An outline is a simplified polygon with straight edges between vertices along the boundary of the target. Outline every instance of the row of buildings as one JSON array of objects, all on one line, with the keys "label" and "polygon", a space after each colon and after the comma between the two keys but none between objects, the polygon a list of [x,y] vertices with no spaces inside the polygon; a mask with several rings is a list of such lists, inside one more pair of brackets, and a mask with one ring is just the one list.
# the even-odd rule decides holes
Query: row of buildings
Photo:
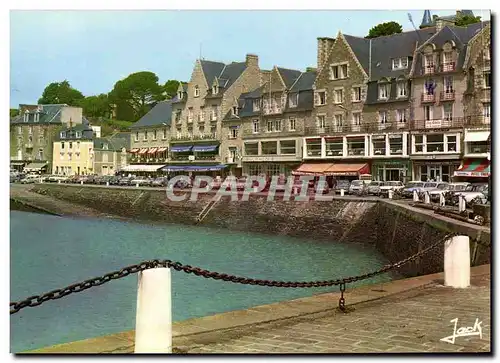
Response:
[{"label": "row of buildings", "polygon": [[129,165],[118,168],[125,172],[208,172],[244,175],[266,174],[331,175],[341,178],[355,178],[362,174],[371,174],[375,180],[451,180],[452,176],[471,177],[487,177],[490,173],[491,75],[491,26],[488,21],[461,27],[455,25],[456,16],[432,19],[426,10],[420,29],[395,35],[368,39],[338,33],[335,38],[317,38],[317,65],[302,71],[276,66],[269,70],[260,69],[258,55],[247,54],[245,61],[227,64],[200,59],[196,61],[189,82],[180,85],[176,97],[169,101],[161,102],[130,128]]}]

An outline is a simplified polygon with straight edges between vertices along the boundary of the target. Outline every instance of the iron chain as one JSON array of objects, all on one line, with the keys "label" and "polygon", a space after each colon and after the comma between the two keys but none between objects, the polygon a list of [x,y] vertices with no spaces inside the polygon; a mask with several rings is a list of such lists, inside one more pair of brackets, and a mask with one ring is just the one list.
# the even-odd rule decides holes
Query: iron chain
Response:
[{"label": "iron chain", "polygon": [[21,301],[10,303],[10,314],[14,314],[26,307],[34,307],[40,305],[46,301],[59,299],[70,294],[80,292],[88,289],[92,287],[99,286],[110,281],[122,278],[151,268],[164,267],[172,268],[177,271],[182,271],[186,273],[213,279],[242,284],[272,287],[301,288],[326,287],[340,285],[342,295],[338,305],[343,308],[345,301],[343,298],[343,294],[346,284],[356,282],[376,276],[398,268],[419,257],[442,244],[446,240],[455,234],[450,234],[428,247],[409,257],[396,263],[386,265],[378,270],[366,274],[350,277],[330,280],[306,282],[300,282],[265,280],[241,277],[227,274],[210,271],[188,265],[184,265],[179,262],[174,262],[170,260],[157,260],[145,261],[139,264],[129,266],[113,272],[75,284],[40,295],[31,296]]}]

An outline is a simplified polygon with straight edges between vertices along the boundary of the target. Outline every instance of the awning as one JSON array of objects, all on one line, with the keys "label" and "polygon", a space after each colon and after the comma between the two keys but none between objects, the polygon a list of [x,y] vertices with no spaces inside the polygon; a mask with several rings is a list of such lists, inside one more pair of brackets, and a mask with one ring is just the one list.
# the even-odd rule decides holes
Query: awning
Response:
[{"label": "awning", "polygon": [[216,171],[224,169],[228,166],[224,164],[220,164],[218,165],[202,165],[198,166],[194,165],[172,165],[166,166],[161,169],[164,171],[170,172],[191,171],[201,172],[206,171]]},{"label": "awning", "polygon": [[464,141],[467,142],[476,142],[487,141],[490,136],[490,131],[468,131],[466,130],[464,137]]},{"label": "awning", "polygon": [[454,172],[454,176],[477,177],[490,177],[490,162],[485,159],[466,159],[462,165]]},{"label": "awning", "polygon": [[130,152],[131,153],[136,153],[140,150],[137,148],[133,148],[135,149],[131,149]]},{"label": "awning", "polygon": [[166,147],[161,147],[157,149],[157,153],[165,152],[167,149]]},{"label": "awning", "polygon": [[47,163],[30,163],[23,169],[30,171],[37,171],[42,169],[46,167],[47,167]]},{"label": "awning", "polygon": [[305,163],[301,165],[294,171],[292,171],[292,175],[305,175],[320,176],[325,175],[324,172],[326,170],[334,164],[331,163]]},{"label": "awning", "polygon": [[366,164],[347,164],[338,163],[334,164],[326,170],[325,170],[324,174],[330,176],[357,176],[363,174],[369,174],[370,170],[369,169],[369,165],[365,163]]},{"label": "awning", "polygon": [[158,148],[150,148],[148,151],[149,154],[153,154],[156,153]]},{"label": "awning", "polygon": [[212,152],[217,150],[218,146],[219,145],[197,145],[193,147],[192,151],[197,152]]},{"label": "awning", "polygon": [[140,149],[139,154],[145,154],[148,150],[148,148],[142,148],[144,149]]},{"label": "awning", "polygon": [[184,146],[179,145],[177,146],[172,146],[170,150],[172,151],[170,152],[187,152],[191,151],[192,147],[193,147],[192,145]]},{"label": "awning", "polygon": [[10,165],[16,166],[20,166],[25,164],[24,162],[18,161],[13,161],[15,162],[10,162]]},{"label": "awning", "polygon": [[127,165],[120,169],[120,172],[156,172],[160,169],[166,165],[141,165],[137,164],[135,165]]}]

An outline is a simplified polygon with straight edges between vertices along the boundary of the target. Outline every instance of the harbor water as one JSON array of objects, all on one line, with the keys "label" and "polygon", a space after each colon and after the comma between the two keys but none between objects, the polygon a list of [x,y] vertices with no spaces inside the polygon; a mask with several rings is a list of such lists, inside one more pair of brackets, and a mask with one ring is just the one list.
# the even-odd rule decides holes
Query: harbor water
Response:
[{"label": "harbor water", "polygon": [[[388,262],[372,248],[352,243],[347,244],[281,236],[270,236],[201,227],[178,225],[164,226],[126,222],[108,219],[65,218],[47,215],[10,211],[10,300],[14,301],[40,294],[113,271],[148,259],[168,259],[214,271],[252,278],[293,281],[307,281],[332,279],[371,272]],[[31,308],[26,308],[10,316],[11,334],[11,352],[17,352],[134,329],[136,303],[137,275],[130,276]],[[339,287],[302,289],[251,286],[211,280],[180,272],[173,271],[173,320],[177,321],[307,296],[335,290]],[[381,275],[358,283],[358,285],[390,280],[390,275]]]}]

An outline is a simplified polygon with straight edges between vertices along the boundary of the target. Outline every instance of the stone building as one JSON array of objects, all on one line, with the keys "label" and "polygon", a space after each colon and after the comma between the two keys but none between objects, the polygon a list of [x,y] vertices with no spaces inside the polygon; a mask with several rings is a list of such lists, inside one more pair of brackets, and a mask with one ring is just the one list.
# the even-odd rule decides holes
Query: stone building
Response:
[{"label": "stone building", "polygon": [[65,104],[35,105],[27,105],[21,104],[19,107],[19,115],[12,119],[10,125],[10,152],[11,166],[19,170],[25,169],[32,172],[45,172],[50,173],[53,153],[53,142],[59,134],[60,130],[71,125],[80,125],[88,122],[82,115],[82,108],[76,107],[71,107]]}]

